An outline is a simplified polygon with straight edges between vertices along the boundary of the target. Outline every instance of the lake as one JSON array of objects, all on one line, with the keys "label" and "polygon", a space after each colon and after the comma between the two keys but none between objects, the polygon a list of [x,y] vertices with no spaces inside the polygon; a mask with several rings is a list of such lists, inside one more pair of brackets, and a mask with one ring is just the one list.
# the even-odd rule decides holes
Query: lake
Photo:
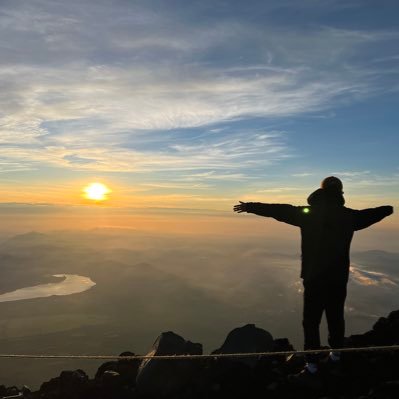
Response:
[{"label": "lake", "polygon": [[69,295],[83,292],[91,288],[96,284],[88,277],[78,275],[62,274],[58,274],[53,277],[65,277],[63,281],[38,285],[19,289],[0,295],[0,302],[4,302],[30,299],[47,297],[55,295],[60,296]]}]

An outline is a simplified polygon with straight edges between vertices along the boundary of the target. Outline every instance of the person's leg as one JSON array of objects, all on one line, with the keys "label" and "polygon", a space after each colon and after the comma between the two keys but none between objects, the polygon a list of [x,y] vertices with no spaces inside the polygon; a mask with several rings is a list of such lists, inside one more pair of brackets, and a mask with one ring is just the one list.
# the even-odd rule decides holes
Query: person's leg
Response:
[{"label": "person's leg", "polygon": [[[324,308],[325,308],[325,290],[318,284],[314,284],[304,283],[304,299],[303,318],[304,340],[304,349],[307,350],[320,348],[320,335],[319,328]],[[307,355],[306,358],[307,363],[317,363],[317,356],[313,355]]]},{"label": "person's leg", "polygon": [[[309,284],[308,282],[304,282],[304,297],[303,318],[304,340],[304,349],[307,350],[320,348],[320,336],[319,327],[324,308],[324,300],[325,296],[322,287],[318,284]],[[321,388],[321,384],[318,372],[318,355],[313,354],[311,355],[306,355],[305,358],[306,363],[304,369],[298,373],[290,376],[290,381],[297,385],[317,390]]]},{"label": "person's leg", "polygon": [[[346,289],[346,284],[332,285],[328,291],[328,297],[326,303],[326,313],[329,335],[328,341],[331,348],[335,349],[342,348],[344,345],[345,328],[344,309],[345,301],[347,292]],[[332,351],[332,360],[339,360],[339,353]]]}]

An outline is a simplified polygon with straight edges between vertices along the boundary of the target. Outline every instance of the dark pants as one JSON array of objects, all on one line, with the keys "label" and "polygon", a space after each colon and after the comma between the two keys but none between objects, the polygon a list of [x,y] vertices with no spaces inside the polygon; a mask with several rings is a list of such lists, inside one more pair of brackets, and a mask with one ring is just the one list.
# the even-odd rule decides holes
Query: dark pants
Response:
[{"label": "dark pants", "polygon": [[[320,335],[319,328],[323,312],[325,311],[328,327],[329,334],[328,341],[331,348],[342,348],[344,344],[345,325],[344,314],[344,305],[346,297],[346,283],[332,283],[328,282],[318,283],[310,283],[304,282],[304,308],[303,315],[304,341],[304,349],[316,349],[320,348]],[[307,356],[307,361],[315,361],[316,357],[312,356]]]}]

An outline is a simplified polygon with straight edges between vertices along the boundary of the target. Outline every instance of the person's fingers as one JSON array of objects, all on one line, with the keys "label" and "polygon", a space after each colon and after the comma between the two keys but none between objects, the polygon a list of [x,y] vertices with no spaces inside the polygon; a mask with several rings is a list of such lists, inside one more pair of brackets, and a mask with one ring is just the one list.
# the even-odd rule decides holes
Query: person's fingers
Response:
[{"label": "person's fingers", "polygon": [[247,204],[244,202],[242,201],[238,201],[241,203],[234,205],[233,210],[238,213],[241,213],[246,212],[247,208]]}]

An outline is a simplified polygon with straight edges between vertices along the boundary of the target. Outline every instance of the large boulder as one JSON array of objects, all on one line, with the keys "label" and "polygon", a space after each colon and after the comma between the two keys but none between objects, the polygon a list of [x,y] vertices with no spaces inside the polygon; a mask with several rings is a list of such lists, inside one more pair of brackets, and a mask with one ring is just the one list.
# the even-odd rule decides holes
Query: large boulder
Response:
[{"label": "large boulder", "polygon": [[373,327],[374,339],[374,343],[380,345],[393,345],[399,343],[399,311],[394,311],[389,314],[388,318],[382,317],[375,323]]},{"label": "large boulder", "polygon": [[[250,353],[269,352],[273,350],[275,345],[272,335],[267,331],[257,327],[253,324],[248,324],[242,327],[233,329],[227,336],[222,346],[218,349],[212,352],[212,354],[246,353]],[[258,359],[249,357],[248,358],[240,357],[238,358],[229,358],[231,360],[240,362],[252,367],[256,365]]]},{"label": "large boulder", "polygon": [[[119,380],[121,385],[132,387],[134,387],[140,362],[139,360],[131,359],[121,359],[117,361],[110,361],[102,364],[98,369],[96,373],[95,378],[96,382],[101,384],[104,379],[107,380],[114,374],[106,372],[116,372],[120,376]],[[123,352],[119,356],[124,357],[135,356],[135,354],[131,352]]]},{"label": "large boulder", "polygon": [[346,339],[346,346],[352,346],[356,347],[367,346],[379,346],[394,345],[399,344],[399,310],[391,312],[387,317],[382,317],[377,320],[372,329],[363,334],[352,335]]},{"label": "large boulder", "polygon": [[[137,391],[141,394],[157,397],[169,395],[177,393],[188,387],[194,378],[198,370],[199,365],[198,361],[186,360],[161,360],[149,358],[151,359],[144,359],[141,364],[138,371],[136,382]],[[202,345],[198,343],[193,343],[172,332],[163,332],[157,339],[153,345],[152,349],[147,356],[180,355],[198,355],[202,354]]]},{"label": "large boulder", "polygon": [[55,398],[60,399],[82,399],[86,397],[89,386],[89,379],[86,373],[82,370],[78,369],[79,370],[67,371],[62,371],[59,377],[54,378],[49,381],[42,384],[40,388],[40,398],[45,399],[51,399]]},{"label": "large boulder", "polygon": [[[245,397],[257,397],[260,393],[259,386],[262,385],[266,376],[264,374],[260,382],[256,377],[255,368],[259,361],[259,357],[229,357],[227,358],[217,358],[213,361],[209,362],[207,380],[205,385],[217,390],[218,397],[238,398]],[[248,324],[242,327],[233,329],[227,336],[222,346],[211,354],[251,353],[268,352],[273,350],[275,344],[272,336],[269,332],[257,327],[253,324]],[[217,392],[207,392],[207,394],[212,394]]]},{"label": "large boulder", "polygon": [[7,395],[7,389],[5,385],[0,385],[0,398],[1,398]]},{"label": "large boulder", "polygon": [[272,351],[275,352],[281,352],[294,351],[295,349],[292,344],[291,344],[287,338],[279,338],[274,340],[273,349]]},{"label": "large boulder", "polygon": [[219,349],[216,350],[211,354],[243,353],[250,352],[267,352],[273,350],[274,342],[272,335],[267,331],[257,327],[253,324],[247,324],[245,326],[233,329],[227,336],[223,344]]},{"label": "large boulder", "polygon": [[[1,386],[2,390],[1,388],[2,393],[1,398],[22,398],[23,396],[22,392],[15,386],[10,387],[6,388],[4,386]],[[2,388],[4,387],[4,389]]]}]

